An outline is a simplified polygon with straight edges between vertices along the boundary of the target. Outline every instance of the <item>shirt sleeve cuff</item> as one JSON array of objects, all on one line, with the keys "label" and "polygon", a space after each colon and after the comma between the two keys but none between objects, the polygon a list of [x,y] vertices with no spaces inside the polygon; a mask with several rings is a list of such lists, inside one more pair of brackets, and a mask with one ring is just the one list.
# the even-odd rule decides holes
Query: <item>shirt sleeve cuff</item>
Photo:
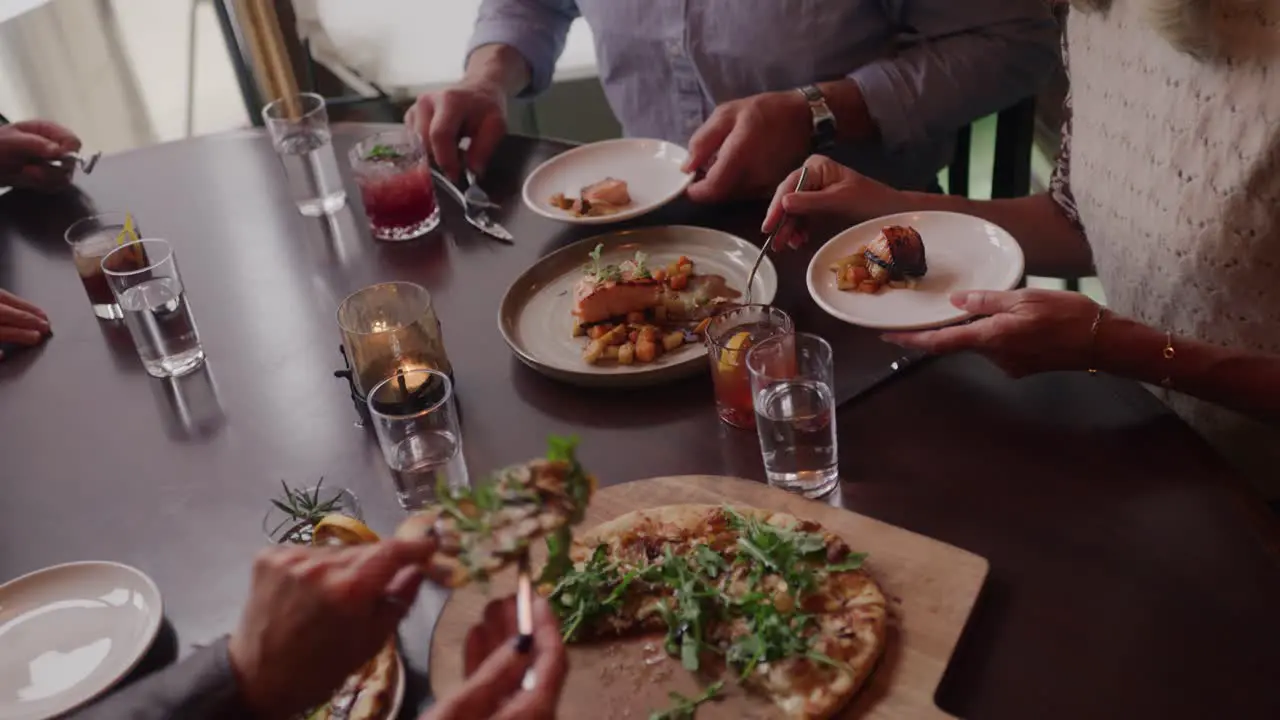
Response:
[{"label": "shirt sleeve cuff", "polygon": [[529,85],[516,95],[520,98],[525,99],[538,95],[550,86],[554,71],[555,61],[561,49],[546,34],[529,32],[527,28],[523,30],[496,22],[482,20],[477,23],[469,44],[464,65],[474,51],[483,45],[498,44],[510,46],[520,53],[529,66],[531,79]]},{"label": "shirt sleeve cuff", "polygon": [[921,123],[914,121],[908,108],[916,102],[914,88],[900,77],[900,70],[890,62],[880,61],[862,66],[847,76],[858,86],[870,115],[877,127],[882,144],[886,150],[893,152],[915,145],[927,143],[929,139]]}]

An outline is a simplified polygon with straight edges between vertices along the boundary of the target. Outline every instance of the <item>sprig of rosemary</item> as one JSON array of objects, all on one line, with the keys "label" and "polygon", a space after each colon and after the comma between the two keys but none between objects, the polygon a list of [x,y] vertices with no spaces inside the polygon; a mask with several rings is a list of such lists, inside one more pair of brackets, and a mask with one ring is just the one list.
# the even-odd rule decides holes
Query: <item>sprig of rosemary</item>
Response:
[{"label": "sprig of rosemary", "polygon": [[308,533],[311,526],[319,522],[325,515],[343,510],[342,492],[340,488],[331,498],[322,501],[320,497],[324,479],[322,476],[311,490],[291,488],[284,479],[281,479],[282,497],[272,498],[270,502],[285,515],[285,519],[275,526],[270,533],[273,537],[291,523],[295,526],[282,539],[291,542],[300,542],[309,543]]}]

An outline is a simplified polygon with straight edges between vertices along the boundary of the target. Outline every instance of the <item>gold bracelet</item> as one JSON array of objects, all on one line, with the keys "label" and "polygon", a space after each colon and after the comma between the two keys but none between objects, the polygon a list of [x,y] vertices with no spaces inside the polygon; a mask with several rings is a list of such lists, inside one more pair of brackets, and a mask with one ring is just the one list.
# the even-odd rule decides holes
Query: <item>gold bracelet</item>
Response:
[{"label": "gold bracelet", "polygon": [[[1176,351],[1173,345],[1172,332],[1166,331],[1166,342],[1162,352],[1163,357],[1167,361],[1166,366],[1172,363],[1176,356]],[[1171,374],[1167,372],[1160,384],[1165,388],[1170,390],[1173,386],[1173,382]]]},{"label": "gold bracelet", "polygon": [[[1090,332],[1091,336],[1090,341],[1090,357],[1096,359],[1096,344],[1098,332],[1106,311],[1105,306],[1100,306],[1092,324]],[[1088,369],[1088,373],[1092,376],[1097,374],[1097,369],[1093,365],[1096,363],[1091,363]]]}]

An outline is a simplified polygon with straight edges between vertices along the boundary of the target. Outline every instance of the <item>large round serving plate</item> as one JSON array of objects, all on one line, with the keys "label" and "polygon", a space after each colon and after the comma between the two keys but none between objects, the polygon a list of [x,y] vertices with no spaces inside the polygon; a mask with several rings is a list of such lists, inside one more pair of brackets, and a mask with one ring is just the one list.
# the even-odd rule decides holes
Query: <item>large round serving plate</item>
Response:
[{"label": "large round serving plate", "polygon": [[[688,156],[687,149],[662,140],[630,138],[603,141],[577,147],[549,159],[533,170],[523,185],[522,196],[527,207],[542,216],[572,224],[597,225],[617,223],[644,215],[665,205],[681,195],[693,179],[694,175],[681,169]],[[610,177],[626,181],[632,203],[613,215],[579,217],[570,212],[551,206],[549,200],[553,194],[562,193],[571,198],[577,197],[582,188]]]},{"label": "large round serving plate", "polygon": [[[602,244],[602,261],[615,264],[633,257],[638,250],[647,254],[651,265],[659,268],[684,255],[694,262],[695,275],[722,277],[729,290],[742,293],[759,248],[740,238],[718,230],[688,226],[662,226],[609,233],[580,241],[545,256],[517,278],[508,289],[499,307],[498,326],[505,340],[521,361],[542,374],[573,384],[590,387],[633,387],[664,383],[706,370],[705,347],[700,343],[688,344],[649,363],[624,366],[613,364],[588,365],[582,358],[585,338],[571,336],[574,290],[593,249]],[[776,296],[779,276],[766,256],[757,273],[752,300],[768,304]]]},{"label": "large round serving plate", "polygon": [[[966,319],[969,314],[951,304],[951,293],[967,290],[1008,290],[1017,286],[1023,274],[1024,262],[1022,250],[1014,238],[1001,227],[977,217],[951,212],[932,211],[890,215],[870,220],[839,233],[815,253],[807,272],[807,286],[812,297],[823,310],[840,320],[863,327],[886,330],[913,330],[942,326]],[[840,290],[829,266],[876,238],[882,228],[890,225],[913,226],[920,234],[925,246],[928,272],[912,290],[887,288],[874,295]]]},{"label": "large round serving plate", "polygon": [[97,697],[125,677],[145,655],[159,632],[163,615],[161,595],[155,583],[145,573],[126,565],[109,562],[77,562],[45,568],[0,585],[0,720],[38,720],[58,716]]}]

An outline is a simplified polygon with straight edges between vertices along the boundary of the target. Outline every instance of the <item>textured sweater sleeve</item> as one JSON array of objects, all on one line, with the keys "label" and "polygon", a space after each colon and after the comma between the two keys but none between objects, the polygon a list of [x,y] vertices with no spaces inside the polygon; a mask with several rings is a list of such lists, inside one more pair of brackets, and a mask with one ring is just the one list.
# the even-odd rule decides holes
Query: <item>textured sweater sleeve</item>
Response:
[{"label": "textured sweater sleeve", "polygon": [[139,680],[68,716],[69,720],[212,720],[240,719],[252,720],[254,714],[244,705],[229,659],[226,638],[175,664]]}]

